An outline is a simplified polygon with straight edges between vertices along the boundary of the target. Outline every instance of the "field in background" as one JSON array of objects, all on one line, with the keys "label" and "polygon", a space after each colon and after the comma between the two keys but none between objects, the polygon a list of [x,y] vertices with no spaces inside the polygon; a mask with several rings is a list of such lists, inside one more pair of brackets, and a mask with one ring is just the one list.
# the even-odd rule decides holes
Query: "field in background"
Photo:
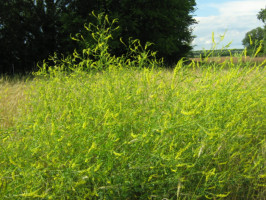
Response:
[{"label": "field in background", "polygon": [[0,198],[21,199],[37,198],[42,199],[115,199],[197,199],[201,198],[220,199],[263,199],[265,195],[265,104],[265,69],[248,67],[244,68],[232,67],[225,70],[211,67],[195,68],[185,66],[179,63],[174,70],[117,68],[113,66],[101,72],[86,73],[78,70],[68,75],[60,73],[50,77],[37,77],[33,80],[12,82],[2,79],[0,85],[1,124],[0,143]]},{"label": "field in background", "polygon": [[[225,62],[237,64],[237,63],[241,63],[242,64],[248,62],[255,63],[259,64],[266,60],[266,57],[255,57],[255,58],[248,56],[240,58],[238,57],[231,57],[227,56],[229,57],[209,57],[207,60],[207,62],[214,62],[221,63]],[[205,60],[204,59],[204,58],[191,58],[188,60],[192,60],[198,62]]]}]

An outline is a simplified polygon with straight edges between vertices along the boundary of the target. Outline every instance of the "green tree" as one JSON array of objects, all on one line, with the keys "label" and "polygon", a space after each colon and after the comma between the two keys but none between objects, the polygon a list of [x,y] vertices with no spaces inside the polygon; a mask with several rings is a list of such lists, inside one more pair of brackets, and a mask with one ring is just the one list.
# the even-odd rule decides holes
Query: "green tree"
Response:
[{"label": "green tree", "polygon": [[64,12],[67,12],[66,8],[69,3],[69,0],[9,0],[11,1],[0,0],[0,73],[18,73],[33,70],[36,66],[37,62],[47,58],[51,54],[54,52],[63,53],[67,52],[65,49],[64,44],[66,44],[66,40],[71,41],[69,35],[64,35],[64,32],[61,30],[63,26],[62,17]]},{"label": "green tree", "polygon": [[54,0],[40,0],[36,1],[28,0],[15,0],[9,1],[1,0],[0,3],[1,10],[0,11],[0,44],[1,57],[0,62],[1,72],[23,72],[32,70],[37,61],[46,58],[51,52],[56,51],[57,41],[57,22],[56,18],[57,13]]},{"label": "green tree", "polygon": [[108,0],[103,9],[114,18],[118,18],[119,22],[121,35],[125,41],[131,37],[140,39],[140,41],[144,43],[148,41],[154,43],[153,50],[158,51],[158,55],[165,58],[168,61],[175,61],[184,56],[192,49],[190,45],[193,39],[191,25],[197,22],[193,18],[192,14],[196,5],[195,0],[145,0],[147,1],[137,0],[133,2],[129,0],[123,0],[119,1],[113,0]]},{"label": "green tree", "polygon": [[[242,43],[247,49],[248,55],[252,55],[256,50],[259,46],[261,41],[263,41],[264,33],[264,29],[260,27],[258,27],[254,29],[246,33],[246,34],[243,40],[242,39]],[[263,53],[263,48],[262,48],[260,53]]]},{"label": "green tree", "polygon": [[262,10],[258,13],[257,18],[263,22],[264,23],[266,23],[266,8],[264,9],[260,9]]},{"label": "green tree", "polygon": [[265,9],[261,9],[261,11],[259,12],[257,16],[259,20],[261,20],[264,24],[264,34],[263,38],[264,50],[264,56],[266,53],[266,7]]},{"label": "green tree", "polygon": [[261,10],[256,17],[264,23],[264,27],[263,28],[259,27],[256,28],[251,30],[252,31],[247,32],[243,40],[242,41],[243,46],[247,48],[248,55],[250,55],[254,54],[257,48],[259,47],[260,43],[262,43],[262,47],[260,53],[259,51],[259,55],[266,54],[266,9],[261,9]]},{"label": "green tree", "polygon": [[[89,14],[94,10],[96,14],[103,12],[109,15],[110,21],[118,17],[120,28],[113,37],[113,41],[110,41],[111,53],[118,55],[126,52],[126,47],[121,44],[120,36],[126,44],[131,36],[134,39],[140,39],[143,45],[148,41],[154,43],[152,50],[157,51],[159,57],[163,57],[168,61],[175,61],[184,56],[192,49],[191,42],[193,39],[191,25],[196,23],[192,15],[195,9],[195,0],[137,0],[133,1],[129,0],[12,0],[8,1],[4,0],[0,0],[0,72],[15,72],[30,71],[36,66],[36,62],[44,59],[55,52],[59,55],[73,52],[73,49],[81,50],[77,43],[70,39],[70,35],[81,34],[86,36],[86,32],[84,28],[85,23],[93,22],[93,17]],[[92,40],[87,36],[86,40],[90,43]]]},{"label": "green tree", "polygon": [[27,6],[25,1],[7,1],[1,0],[0,3],[0,66],[1,72],[11,71],[9,72],[15,71],[15,67],[17,68],[24,64],[25,57],[27,57],[27,53],[24,48],[26,42],[28,38],[26,38],[27,34],[25,27],[27,23],[23,16],[27,16]]},{"label": "green tree", "polygon": [[113,35],[113,39],[110,43],[111,49],[113,54],[120,54],[125,53],[126,49],[120,42],[120,38],[121,36],[126,44],[129,38],[139,38],[143,45],[148,41],[154,43],[153,50],[158,52],[158,57],[163,57],[168,61],[175,61],[184,56],[192,49],[191,44],[193,39],[192,30],[190,26],[196,23],[196,22],[192,15],[195,9],[196,4],[195,0],[143,0],[137,0],[133,1],[129,0],[100,0],[94,1],[78,0],[74,0],[69,3],[67,8],[62,17],[63,28],[62,31],[65,35],[82,32],[83,23],[93,20],[89,15],[93,10],[97,13],[103,12],[109,15],[110,19],[119,19],[119,24],[120,28],[117,33]]}]

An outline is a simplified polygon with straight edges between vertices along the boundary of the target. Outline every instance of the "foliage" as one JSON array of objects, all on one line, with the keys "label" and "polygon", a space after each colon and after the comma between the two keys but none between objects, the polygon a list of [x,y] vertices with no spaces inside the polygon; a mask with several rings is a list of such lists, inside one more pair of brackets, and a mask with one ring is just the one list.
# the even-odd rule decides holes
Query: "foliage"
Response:
[{"label": "foliage", "polygon": [[55,52],[59,55],[63,54],[65,55],[76,49],[81,51],[83,48],[70,39],[70,35],[81,34],[85,37],[85,32],[82,27],[86,23],[94,23],[93,16],[89,14],[94,10],[96,14],[104,12],[109,15],[111,20],[118,18],[120,28],[109,42],[110,54],[120,56],[127,51],[120,42],[120,37],[122,37],[126,44],[130,37],[139,38],[142,46],[149,42],[154,43],[152,51],[158,51],[158,56],[163,56],[170,60],[175,60],[185,55],[191,49],[190,44],[192,38],[190,26],[196,22],[191,15],[193,13],[195,5],[195,0],[190,0],[144,1],[140,0],[136,1],[123,0],[119,1],[109,0],[40,0],[36,1],[20,0],[16,0],[10,1],[0,0],[0,73],[15,73],[34,70],[37,62],[47,58]]},{"label": "foliage", "polygon": [[[117,57],[110,54],[109,40],[111,39],[114,32],[119,28],[116,24],[117,24],[117,19],[110,21],[109,20],[108,16],[101,13],[97,15],[93,11],[92,14],[96,20],[95,24],[91,23],[87,25],[85,24],[84,26],[88,33],[86,39],[82,34],[77,34],[72,39],[80,43],[84,48],[81,53],[80,53],[75,50],[72,55],[67,56],[60,59],[56,53],[48,59],[53,62],[51,66],[45,60],[40,66],[40,70],[34,75],[48,75],[53,76],[59,73],[70,73],[76,71],[102,71],[111,66],[117,68],[125,66],[135,68],[141,68],[145,67],[156,68],[162,66],[163,61],[161,58],[160,60],[156,59],[156,53],[148,49],[152,44],[147,42],[144,47],[143,47],[138,39],[132,40],[134,39],[129,40],[128,52],[124,55]],[[126,44],[120,38],[120,42],[124,45]]]},{"label": "foliage", "polygon": [[250,55],[254,54],[257,50],[258,47],[261,46],[258,55],[265,55],[266,53],[266,20],[266,9],[261,9],[261,10],[256,17],[264,23],[264,27],[263,28],[259,27],[250,31],[246,33],[245,37],[242,41],[242,43],[247,49],[249,55]]},{"label": "foliage", "polygon": [[261,9],[261,10],[258,15],[259,16],[257,16],[259,20],[261,20],[264,24],[264,33],[263,40],[264,50],[264,54],[266,54],[266,7],[265,9]]},{"label": "foliage", "polygon": [[266,8],[262,9],[261,10],[258,14],[257,16],[259,20],[260,20],[264,23],[266,23]]},{"label": "foliage", "polygon": [[1,59],[0,64],[1,68],[0,72],[15,73],[30,71],[35,67],[38,61],[48,57],[48,55],[63,48],[60,39],[62,35],[59,32],[61,24],[58,17],[61,16],[62,8],[61,1],[45,0],[32,1],[24,0],[7,1],[1,0],[0,3],[1,10],[0,15],[0,45]]},{"label": "foliage", "polygon": [[263,55],[263,49],[264,33],[264,29],[260,27],[257,28],[252,30],[246,33],[245,38],[242,40],[242,44],[247,48],[248,54],[249,55],[251,55],[255,53],[257,49],[260,45],[262,46],[260,51]]},{"label": "foliage", "polygon": [[[129,0],[118,1],[112,0],[108,0],[104,6],[104,11],[112,17],[118,18],[119,22],[121,35],[125,41],[131,37],[140,39],[143,45],[146,42],[150,42],[154,43],[153,50],[158,52],[158,57],[164,57],[167,62],[176,61],[187,54],[192,49],[190,44],[193,39],[191,26],[196,23],[191,14],[193,13],[196,5],[195,0],[167,0],[163,1],[157,0],[153,1],[149,0],[148,1],[138,0],[133,3]],[[119,46],[113,50],[116,52],[121,46]]]}]

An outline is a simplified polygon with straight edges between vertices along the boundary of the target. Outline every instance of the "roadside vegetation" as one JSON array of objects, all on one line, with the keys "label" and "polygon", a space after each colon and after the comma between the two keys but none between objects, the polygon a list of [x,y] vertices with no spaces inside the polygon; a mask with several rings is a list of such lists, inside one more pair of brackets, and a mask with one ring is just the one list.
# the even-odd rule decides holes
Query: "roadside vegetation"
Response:
[{"label": "roadside vegetation", "polygon": [[[212,63],[180,60],[173,69],[162,68],[164,61],[156,59],[156,53],[149,50],[149,42],[143,48],[138,40],[132,40],[127,54],[120,57],[110,56],[108,42],[115,27],[115,21],[108,23],[107,16],[97,15],[99,21],[104,21],[109,27],[91,25],[85,26],[96,42],[94,47],[89,46],[80,53],[74,52],[72,56],[60,59],[55,55],[49,59],[52,63],[45,62],[41,65],[39,71],[34,74],[35,78],[28,80],[19,80],[15,82],[1,78],[0,87],[0,115],[1,119],[0,140],[0,199],[164,199],[262,199],[266,196],[265,183],[266,176],[265,171],[266,144],[265,137],[265,62],[248,64],[230,62]],[[82,37],[74,39],[82,41]]]}]

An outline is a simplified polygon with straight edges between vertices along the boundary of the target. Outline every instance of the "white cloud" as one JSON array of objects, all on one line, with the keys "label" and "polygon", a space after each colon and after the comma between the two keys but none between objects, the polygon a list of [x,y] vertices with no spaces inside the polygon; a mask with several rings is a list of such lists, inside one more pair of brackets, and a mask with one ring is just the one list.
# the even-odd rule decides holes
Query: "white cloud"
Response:
[{"label": "white cloud", "polygon": [[211,45],[212,32],[214,32],[217,40],[218,35],[224,34],[226,31],[226,35],[223,43],[219,47],[223,46],[227,44],[232,41],[230,48],[243,48],[242,44],[242,40],[247,32],[259,26],[263,27],[263,23],[257,19],[257,15],[261,8],[265,7],[265,0],[244,0],[240,1],[234,1],[222,3],[212,4],[208,5],[211,7],[217,9],[217,13],[215,16],[201,17],[194,17],[199,22],[194,29],[194,34],[198,37],[194,40],[193,45],[196,45],[195,49],[203,49],[201,48],[210,49]]},{"label": "white cloud", "polygon": [[244,0],[240,1],[235,1],[227,2],[223,4],[214,4],[213,6],[217,8],[219,11],[221,15],[228,16],[235,16],[252,15],[256,15],[260,9],[265,7],[266,3],[265,4],[265,0]]}]

